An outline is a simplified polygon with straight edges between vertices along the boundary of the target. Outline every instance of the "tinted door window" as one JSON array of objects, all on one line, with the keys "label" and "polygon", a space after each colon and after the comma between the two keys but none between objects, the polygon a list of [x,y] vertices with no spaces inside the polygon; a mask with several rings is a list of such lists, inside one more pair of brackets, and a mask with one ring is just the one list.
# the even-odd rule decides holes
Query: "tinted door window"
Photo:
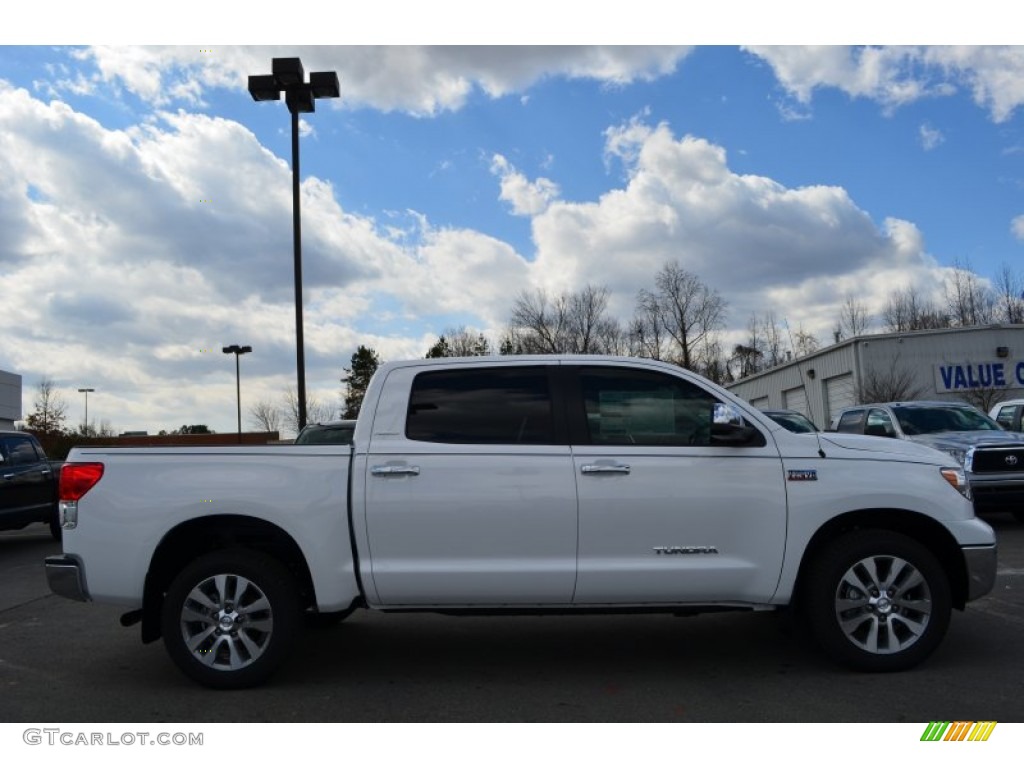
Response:
[{"label": "tinted door window", "polygon": [[11,436],[4,439],[6,458],[8,463],[13,466],[20,466],[37,464],[40,460],[33,443],[30,439],[16,436]]},{"label": "tinted door window", "polygon": [[862,432],[863,428],[864,410],[856,410],[844,413],[840,418],[836,429],[839,432],[858,433]]},{"label": "tinted door window", "polygon": [[1016,409],[1016,406],[1004,406],[999,411],[997,415],[996,420],[1004,429],[1013,430],[1014,426],[1013,421],[1013,416]]},{"label": "tinted door window", "polygon": [[591,443],[595,445],[682,446],[706,446],[711,444],[711,434],[718,401],[711,394],[690,382],[654,372],[609,368],[605,369],[583,369],[580,376],[587,426]]},{"label": "tinted door window", "polygon": [[479,444],[554,444],[552,405],[547,369],[543,368],[500,368],[490,369],[429,372],[418,375],[413,382],[406,425],[406,435],[409,439],[442,443]]},{"label": "tinted door window", "polygon": [[891,418],[886,412],[879,409],[873,409],[868,412],[865,429],[865,434],[886,437],[896,437],[896,433]]}]

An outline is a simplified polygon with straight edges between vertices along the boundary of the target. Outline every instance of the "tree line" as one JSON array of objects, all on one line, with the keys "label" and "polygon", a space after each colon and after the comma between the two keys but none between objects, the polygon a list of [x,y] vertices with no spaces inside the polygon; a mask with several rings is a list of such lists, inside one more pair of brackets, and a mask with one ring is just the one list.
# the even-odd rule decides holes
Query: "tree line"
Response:
[{"label": "tree line", "polygon": [[[609,312],[610,290],[605,286],[586,285],[580,290],[551,294],[541,289],[521,292],[514,301],[506,327],[495,344],[478,331],[462,327],[445,329],[425,357],[457,357],[499,354],[602,354],[635,356],[667,361],[694,371],[723,385],[813,353],[822,347],[822,341],[801,326],[792,328],[772,310],[748,317],[745,340],[728,348],[721,342],[729,305],[719,291],[673,260],[659,268],[650,287],[637,292],[632,316],[624,322]],[[966,327],[996,323],[1024,324],[1024,279],[1005,263],[993,281],[984,280],[965,262],[956,261],[936,298],[913,286],[891,289],[877,318],[853,292],[844,296],[831,331],[831,344],[873,332],[897,333],[917,330]],[[343,396],[346,417],[355,418],[367,384],[380,360],[375,351],[361,346],[352,359]],[[875,389],[887,391],[899,383],[879,380]]]}]

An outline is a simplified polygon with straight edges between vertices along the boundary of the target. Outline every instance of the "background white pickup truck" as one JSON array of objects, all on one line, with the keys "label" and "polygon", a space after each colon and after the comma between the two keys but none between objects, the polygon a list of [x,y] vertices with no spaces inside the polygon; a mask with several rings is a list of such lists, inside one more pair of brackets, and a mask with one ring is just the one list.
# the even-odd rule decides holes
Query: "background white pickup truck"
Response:
[{"label": "background white pickup truck", "polygon": [[124,604],[126,625],[141,620],[144,642],[162,637],[172,658],[190,677],[213,687],[242,687],[263,681],[293,650],[303,613],[339,618],[355,607],[466,613],[648,610],[692,613],[702,610],[800,608],[809,630],[832,658],[858,669],[888,671],[907,668],[928,657],[944,636],[952,611],[993,588],[997,549],[992,528],[975,517],[964,472],[945,454],[911,443],[851,435],[790,433],[730,393],[678,367],[654,361],[599,357],[505,357],[415,361],[382,365],[364,399],[352,446],[122,449],[75,448],[62,472],[60,495],[65,554],[46,559],[52,591],[67,597]]}]

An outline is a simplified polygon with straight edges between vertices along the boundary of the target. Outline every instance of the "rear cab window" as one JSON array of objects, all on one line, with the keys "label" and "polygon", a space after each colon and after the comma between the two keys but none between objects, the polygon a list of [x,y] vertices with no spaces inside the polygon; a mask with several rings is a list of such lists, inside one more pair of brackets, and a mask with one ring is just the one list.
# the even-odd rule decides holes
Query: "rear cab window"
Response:
[{"label": "rear cab window", "polygon": [[532,367],[484,368],[426,372],[417,375],[413,381],[406,420],[405,434],[408,439],[435,443],[537,445],[564,443],[564,430],[557,429],[553,407],[549,367]]},{"label": "rear cab window", "polygon": [[856,410],[848,411],[842,414],[836,427],[836,432],[853,433],[863,433],[865,411],[861,408]]}]

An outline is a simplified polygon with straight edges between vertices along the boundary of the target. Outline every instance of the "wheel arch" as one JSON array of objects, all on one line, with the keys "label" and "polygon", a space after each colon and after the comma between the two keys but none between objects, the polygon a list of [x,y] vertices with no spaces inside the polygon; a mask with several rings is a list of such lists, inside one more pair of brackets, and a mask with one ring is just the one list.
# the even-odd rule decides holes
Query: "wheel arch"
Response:
[{"label": "wheel arch", "polygon": [[813,535],[804,550],[793,591],[793,604],[798,607],[801,600],[801,594],[809,565],[825,545],[850,532],[870,529],[896,532],[911,537],[927,547],[935,556],[947,575],[953,606],[962,611],[967,603],[967,572],[962,550],[952,534],[939,522],[923,514],[902,509],[874,508],[847,512],[828,521]]},{"label": "wheel arch", "polygon": [[208,553],[224,549],[243,548],[265,553],[282,563],[291,573],[298,587],[301,608],[307,608],[316,604],[314,584],[309,566],[297,542],[282,528],[265,520],[241,515],[213,515],[185,521],[166,533],[153,553],[145,580],[142,613],[142,641],[148,643],[157,640],[161,637],[161,612],[165,593],[174,578],[188,563]]}]

